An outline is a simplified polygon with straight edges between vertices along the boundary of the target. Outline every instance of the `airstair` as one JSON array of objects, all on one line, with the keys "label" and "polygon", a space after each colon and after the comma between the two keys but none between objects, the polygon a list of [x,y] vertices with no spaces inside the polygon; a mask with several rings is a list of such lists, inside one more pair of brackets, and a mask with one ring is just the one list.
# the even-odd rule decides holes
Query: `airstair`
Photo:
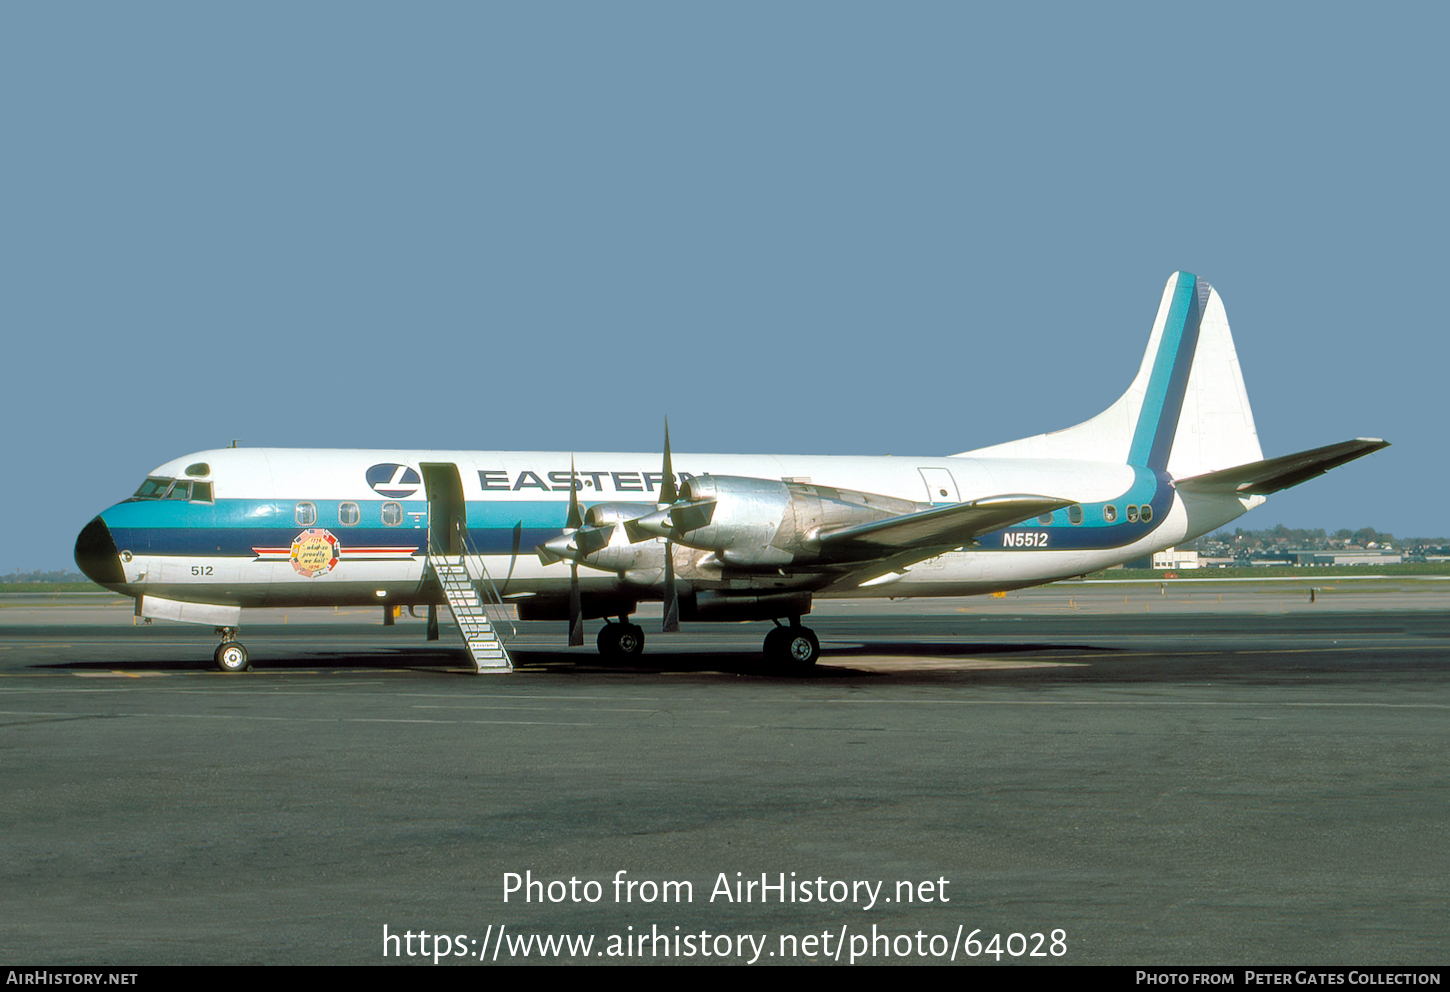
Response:
[{"label": "airstair", "polygon": [[457,526],[459,554],[448,554],[441,542],[430,540],[428,563],[441,587],[478,674],[512,671],[512,663],[495,623],[508,628],[510,637],[516,635],[516,629],[507,617],[502,599],[488,574],[481,557],[472,546],[465,527]]}]

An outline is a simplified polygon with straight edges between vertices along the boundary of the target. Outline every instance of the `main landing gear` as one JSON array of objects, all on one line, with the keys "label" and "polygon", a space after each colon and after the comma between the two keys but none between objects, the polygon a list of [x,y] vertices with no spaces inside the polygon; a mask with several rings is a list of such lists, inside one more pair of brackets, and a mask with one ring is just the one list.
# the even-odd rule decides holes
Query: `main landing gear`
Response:
[{"label": "main landing gear", "polygon": [[236,640],[238,629],[233,627],[219,627],[216,632],[221,635],[222,641],[214,653],[214,660],[219,670],[225,673],[239,673],[247,670],[251,667],[245,646]]},{"label": "main landing gear", "polygon": [[763,651],[766,661],[795,673],[806,673],[813,669],[819,657],[820,645],[817,636],[811,629],[801,626],[798,617],[792,617],[790,626],[785,626],[776,621],[777,626],[770,631],[764,641]]},{"label": "main landing gear", "polygon": [[597,643],[600,654],[608,658],[624,660],[638,658],[644,649],[645,636],[643,629],[638,625],[629,623],[626,617],[621,617],[618,622],[607,621],[598,636]]},{"label": "main landing gear", "polygon": [[[776,620],[776,625],[765,638],[763,652],[767,663],[789,674],[806,674],[813,670],[820,654],[820,643],[814,631],[801,625],[798,617],[791,617],[789,627]],[[597,645],[601,655],[610,660],[632,660],[642,656],[646,635],[640,626],[629,622],[627,617],[621,617],[616,621],[608,620],[598,634]]]}]

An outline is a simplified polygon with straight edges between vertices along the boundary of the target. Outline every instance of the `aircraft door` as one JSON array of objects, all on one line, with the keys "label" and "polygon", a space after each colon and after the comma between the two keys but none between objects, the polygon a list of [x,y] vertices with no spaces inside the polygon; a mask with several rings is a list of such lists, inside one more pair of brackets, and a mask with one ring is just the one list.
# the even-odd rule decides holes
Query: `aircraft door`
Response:
[{"label": "aircraft door", "polygon": [[941,505],[961,502],[957,486],[952,474],[949,469],[924,467],[918,469],[925,483],[928,494],[928,502]]},{"label": "aircraft door", "polygon": [[466,508],[460,474],[455,463],[420,463],[428,504],[428,534],[430,550],[436,546],[447,555],[461,555],[464,551],[458,528],[467,526]]}]

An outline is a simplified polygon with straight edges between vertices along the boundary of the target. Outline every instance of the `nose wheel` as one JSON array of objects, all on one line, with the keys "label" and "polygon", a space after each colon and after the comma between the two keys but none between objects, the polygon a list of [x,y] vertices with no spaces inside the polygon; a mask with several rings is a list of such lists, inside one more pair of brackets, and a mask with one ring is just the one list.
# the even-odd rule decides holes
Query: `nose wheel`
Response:
[{"label": "nose wheel", "polygon": [[237,632],[235,628],[218,628],[224,639],[214,652],[214,661],[220,671],[227,673],[239,673],[248,670],[250,666],[247,650],[236,638]]}]

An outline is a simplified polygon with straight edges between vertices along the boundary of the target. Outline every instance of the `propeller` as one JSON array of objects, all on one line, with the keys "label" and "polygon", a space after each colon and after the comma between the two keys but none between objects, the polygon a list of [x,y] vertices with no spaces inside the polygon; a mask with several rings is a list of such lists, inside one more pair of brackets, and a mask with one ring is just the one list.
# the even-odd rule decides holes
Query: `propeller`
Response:
[{"label": "propeller", "polygon": [[[568,513],[565,529],[561,535],[536,548],[542,563],[547,564],[566,558],[570,559],[569,618],[568,646],[580,646],[584,644],[584,632],[581,597],[578,578],[578,557],[588,553],[583,551],[581,537],[584,520],[578,501],[576,476],[574,470],[574,460],[571,455],[571,480]],[[604,540],[607,544],[607,533]]]}]

